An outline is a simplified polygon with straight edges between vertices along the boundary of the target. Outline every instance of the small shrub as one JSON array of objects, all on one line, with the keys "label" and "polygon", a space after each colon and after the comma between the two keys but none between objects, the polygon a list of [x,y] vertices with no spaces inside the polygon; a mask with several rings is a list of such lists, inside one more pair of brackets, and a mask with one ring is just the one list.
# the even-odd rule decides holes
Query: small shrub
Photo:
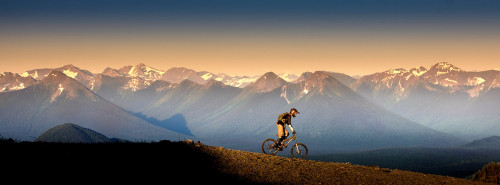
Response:
[{"label": "small shrub", "polygon": [[500,162],[496,163],[495,162],[491,162],[486,165],[480,170],[473,174],[472,179],[472,180],[486,182],[491,183],[495,183],[500,184]]}]

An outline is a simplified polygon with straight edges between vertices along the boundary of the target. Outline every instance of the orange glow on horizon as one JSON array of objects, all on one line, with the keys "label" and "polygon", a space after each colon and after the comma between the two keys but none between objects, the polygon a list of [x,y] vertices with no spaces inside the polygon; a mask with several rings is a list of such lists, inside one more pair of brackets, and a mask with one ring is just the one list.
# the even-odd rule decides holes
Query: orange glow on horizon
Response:
[{"label": "orange glow on horizon", "polygon": [[330,37],[322,36],[304,38],[287,36],[276,38],[262,36],[244,37],[237,37],[233,36],[223,37],[200,36],[196,37],[155,37],[127,38],[123,37],[107,38],[103,36],[85,37],[47,37],[1,38],[5,41],[0,45],[1,71],[20,73],[28,70],[42,68],[54,68],[69,64],[98,73],[103,71],[106,67],[119,68],[128,65],[134,65],[142,63],[161,70],[167,70],[173,67],[184,67],[193,69],[197,71],[207,71],[215,73],[225,73],[231,75],[258,75],[271,71],[278,73],[286,72],[299,75],[304,72],[321,70],[344,73],[350,75],[364,75],[387,70],[393,68],[404,68],[409,69],[414,67],[423,66],[427,68],[438,62],[449,62],[467,71],[479,71],[499,68],[500,50],[500,38],[465,38],[460,40],[452,38],[427,38],[419,37],[415,38],[367,37]]}]

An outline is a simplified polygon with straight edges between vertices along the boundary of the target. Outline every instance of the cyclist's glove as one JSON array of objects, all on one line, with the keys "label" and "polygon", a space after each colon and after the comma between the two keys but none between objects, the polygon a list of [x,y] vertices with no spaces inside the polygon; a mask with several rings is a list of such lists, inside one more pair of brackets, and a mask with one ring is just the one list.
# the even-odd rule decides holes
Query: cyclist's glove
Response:
[{"label": "cyclist's glove", "polygon": [[293,130],[293,134],[296,134],[295,130],[294,132]]}]

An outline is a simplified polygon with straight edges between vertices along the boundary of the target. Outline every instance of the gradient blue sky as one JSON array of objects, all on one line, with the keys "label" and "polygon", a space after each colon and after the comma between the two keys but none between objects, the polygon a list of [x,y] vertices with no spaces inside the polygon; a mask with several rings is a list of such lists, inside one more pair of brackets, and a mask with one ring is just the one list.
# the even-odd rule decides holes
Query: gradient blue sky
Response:
[{"label": "gradient blue sky", "polygon": [[483,70],[500,68],[500,0],[415,0],[411,1],[395,0],[356,0],[334,1],[312,0],[101,0],[0,0],[0,72],[20,72],[41,67],[59,67],[68,63],[95,72],[101,72],[106,67],[119,68],[123,66],[142,63],[164,70],[174,67],[186,67],[201,71],[222,72],[232,75],[254,75],[272,71],[277,73],[288,72],[298,74],[307,71],[322,70],[340,72],[352,75],[378,72],[393,68],[429,67],[438,62],[448,62],[467,70]]}]

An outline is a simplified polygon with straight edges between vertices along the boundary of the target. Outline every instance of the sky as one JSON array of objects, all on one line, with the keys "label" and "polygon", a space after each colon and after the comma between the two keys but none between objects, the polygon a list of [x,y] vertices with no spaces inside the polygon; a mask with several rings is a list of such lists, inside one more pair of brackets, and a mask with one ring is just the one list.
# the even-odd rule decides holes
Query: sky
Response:
[{"label": "sky", "polygon": [[267,72],[300,74],[307,71],[331,71],[354,75],[364,75],[396,68],[430,67],[437,62],[447,62],[468,71],[480,71],[500,68],[500,1],[496,0],[326,0],[36,0],[0,0],[0,72],[21,73],[28,70],[42,68],[54,68],[69,64],[97,73],[102,72],[107,67],[117,68],[142,63],[161,70],[167,70],[173,67],[184,67],[196,70],[233,75],[259,75]]}]

